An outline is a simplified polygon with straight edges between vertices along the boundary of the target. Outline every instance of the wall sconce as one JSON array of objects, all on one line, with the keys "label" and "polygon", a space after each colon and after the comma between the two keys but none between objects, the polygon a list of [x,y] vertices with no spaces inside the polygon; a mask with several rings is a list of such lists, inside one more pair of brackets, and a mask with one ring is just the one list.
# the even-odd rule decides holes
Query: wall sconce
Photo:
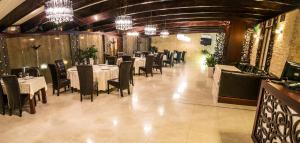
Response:
[{"label": "wall sconce", "polygon": [[80,36],[80,39],[84,39],[84,36]]},{"label": "wall sconce", "polygon": [[63,62],[66,66],[68,63],[68,61],[67,60],[63,60]]},{"label": "wall sconce", "polygon": [[275,32],[277,34],[282,34],[283,32],[284,31],[280,29],[276,29]]},{"label": "wall sconce", "polygon": [[33,41],[32,42],[36,40],[34,38],[30,38],[29,41]]},{"label": "wall sconce", "polygon": [[48,68],[47,64],[41,64],[40,67],[40,69],[44,69],[43,70]]},{"label": "wall sconce", "polygon": [[60,39],[60,37],[56,37],[53,39],[58,40]]}]

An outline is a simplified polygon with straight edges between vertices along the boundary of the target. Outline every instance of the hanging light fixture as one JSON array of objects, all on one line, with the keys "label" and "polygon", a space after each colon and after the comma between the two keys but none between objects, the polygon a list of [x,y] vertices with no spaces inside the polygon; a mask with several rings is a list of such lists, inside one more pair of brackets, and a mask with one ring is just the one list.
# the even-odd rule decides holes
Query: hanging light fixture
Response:
[{"label": "hanging light fixture", "polygon": [[45,9],[46,17],[49,21],[54,23],[57,24],[61,24],[61,23],[73,21],[73,17],[74,15],[73,11],[72,2],[71,0],[48,0],[45,4]]},{"label": "hanging light fixture", "polygon": [[145,25],[144,29],[145,35],[150,35],[148,36],[155,35],[156,35],[156,29],[157,31],[156,25],[151,24],[152,22],[152,12],[151,10],[150,24]]},{"label": "hanging light fixture", "polygon": [[135,37],[139,36],[139,32],[133,31],[131,32],[127,32],[127,36],[130,36]]},{"label": "hanging light fixture", "polygon": [[166,38],[170,35],[169,34],[168,30],[162,30],[160,33],[160,37],[165,38]]},{"label": "hanging light fixture", "polygon": [[169,33],[167,29],[166,28],[166,22],[165,20],[165,24],[164,31],[163,29],[160,33],[160,37],[165,38],[167,38],[169,35]]},{"label": "hanging light fixture", "polygon": [[121,15],[122,16],[118,16],[115,21],[117,31],[118,30],[127,30],[132,29],[133,22],[131,16]]},{"label": "hanging light fixture", "polygon": [[127,15],[126,16],[127,5],[126,7],[127,1],[125,0],[124,4],[125,6],[125,10],[123,15],[117,16],[116,20],[115,21],[116,29],[119,30],[123,30],[121,31],[132,29],[133,23],[132,17]]},{"label": "hanging light fixture", "polygon": [[156,25],[149,24],[145,26],[144,30],[146,35],[150,35],[149,36],[157,34],[156,33]]}]

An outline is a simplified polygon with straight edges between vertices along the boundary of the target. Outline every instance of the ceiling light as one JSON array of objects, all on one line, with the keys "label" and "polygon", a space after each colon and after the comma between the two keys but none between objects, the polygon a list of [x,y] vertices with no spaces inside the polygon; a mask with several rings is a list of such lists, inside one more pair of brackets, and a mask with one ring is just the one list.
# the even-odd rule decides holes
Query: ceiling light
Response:
[{"label": "ceiling light", "polygon": [[132,28],[133,22],[131,16],[121,15],[122,16],[118,16],[115,21],[117,31],[118,30],[128,30]]},{"label": "ceiling light", "polygon": [[57,24],[61,24],[61,23],[73,21],[73,12],[72,1],[70,0],[48,0],[45,4],[45,9],[46,17],[49,21],[54,23]]},{"label": "ceiling light", "polygon": [[132,36],[136,37],[139,36],[139,32],[134,32],[136,31],[132,32],[127,32],[127,36]]},{"label": "ceiling light", "polygon": [[170,35],[169,34],[168,30],[162,30],[160,33],[160,37],[165,38],[166,38]]},{"label": "ceiling light", "polygon": [[146,25],[144,29],[145,33],[145,35],[156,35],[156,29],[157,31],[156,25],[154,25],[148,24],[150,25]]}]

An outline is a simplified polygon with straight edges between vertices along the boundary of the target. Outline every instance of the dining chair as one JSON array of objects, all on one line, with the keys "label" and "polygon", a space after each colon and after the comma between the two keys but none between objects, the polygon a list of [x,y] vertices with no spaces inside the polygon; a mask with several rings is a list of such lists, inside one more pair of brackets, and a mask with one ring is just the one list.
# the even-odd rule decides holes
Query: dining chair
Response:
[{"label": "dining chair", "polygon": [[130,61],[125,61],[120,64],[119,71],[119,77],[116,79],[112,79],[107,81],[107,92],[109,95],[110,91],[110,85],[111,85],[119,89],[120,91],[121,97],[123,97],[123,91],[124,89],[128,89],[128,94],[130,94],[130,76],[131,66],[132,62]]},{"label": "dining chair", "polygon": [[167,60],[162,62],[166,65],[170,65],[170,67],[173,67],[174,65],[174,53],[171,53]]},{"label": "dining chair", "polygon": [[157,58],[158,56],[158,59],[154,62],[153,67],[153,69],[160,70],[161,75],[162,74],[163,60],[163,56],[165,55],[161,54],[158,54]]},{"label": "dining chair", "polygon": [[117,63],[117,57],[115,56],[109,56],[105,59],[107,60],[107,64],[110,65],[116,65]]},{"label": "dining chair", "polygon": [[4,96],[2,85],[2,83],[0,83],[0,102],[2,110],[2,114],[5,115],[5,111],[6,99],[5,101],[6,97],[7,96]]},{"label": "dining chair", "polygon": [[82,96],[89,95],[91,95],[91,102],[93,102],[93,94],[96,89],[97,93],[97,97],[98,95],[98,82],[96,81],[94,81],[93,74],[93,67],[90,65],[80,65],[76,67],[78,68],[77,69],[79,78],[80,90],[80,99],[82,103]]},{"label": "dining chair", "polygon": [[182,54],[181,58],[182,62],[185,62],[185,59],[186,51],[183,51]]},{"label": "dining chair", "polygon": [[135,73],[135,69],[134,65],[135,61],[135,58],[131,58],[131,62],[132,62],[131,66],[130,75],[130,82],[134,87],[134,78],[133,77]]},{"label": "dining chair", "polygon": [[117,55],[118,59],[119,58],[125,55],[125,53],[123,52],[118,52]]},{"label": "dining chair", "polygon": [[137,52],[133,55],[136,57],[141,57],[141,53]]},{"label": "dining chair", "polygon": [[177,55],[175,59],[176,63],[180,63],[181,59],[182,52],[177,51]]},{"label": "dining chair", "polygon": [[148,77],[148,73],[152,74],[150,75],[153,76],[153,70],[152,72],[153,67],[154,57],[153,55],[148,55],[146,58],[146,62],[145,66],[141,67],[139,67],[139,74],[140,76],[140,71],[143,71],[145,73],[146,77]]},{"label": "dining chair", "polygon": [[123,56],[122,57],[122,61],[131,61],[131,56],[125,55]]},{"label": "dining chair", "polygon": [[58,70],[56,65],[54,64],[48,64],[49,69],[50,69],[52,80],[53,94],[55,94],[55,90],[57,90],[57,95],[58,97],[60,93],[60,89],[64,87],[66,92],[66,87],[70,87],[70,81],[71,80],[67,79],[67,76],[60,73],[60,70]]},{"label": "dining chair", "polygon": [[25,103],[29,100],[29,96],[28,95],[24,95],[20,93],[20,88],[19,83],[17,77],[18,76],[12,75],[7,75],[9,76],[4,76],[2,77],[6,91],[8,102],[9,115],[12,115],[12,112],[17,109],[19,109],[19,115],[21,118],[22,114],[22,109]]}]

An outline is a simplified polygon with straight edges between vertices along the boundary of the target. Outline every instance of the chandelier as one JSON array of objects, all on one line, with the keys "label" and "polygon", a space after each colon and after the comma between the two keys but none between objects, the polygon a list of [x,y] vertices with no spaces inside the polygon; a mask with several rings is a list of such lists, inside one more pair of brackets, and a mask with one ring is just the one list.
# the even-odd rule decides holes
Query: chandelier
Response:
[{"label": "chandelier", "polygon": [[54,24],[59,24],[61,23],[73,21],[73,12],[72,1],[70,0],[48,0],[45,4],[45,8],[46,18],[51,22],[56,23]]},{"label": "chandelier", "polygon": [[130,36],[135,37],[139,36],[139,32],[134,31],[132,32],[127,32],[127,36]]},{"label": "chandelier", "polygon": [[144,29],[145,33],[145,35],[155,35],[156,33],[156,25],[154,25],[148,24],[150,25],[146,25]]},{"label": "chandelier", "polygon": [[170,35],[169,34],[168,30],[164,29],[166,30],[162,30],[160,33],[160,37],[165,38],[166,38]]},{"label": "chandelier", "polygon": [[115,21],[117,31],[118,30],[128,30],[132,28],[133,23],[132,18],[131,16],[121,15],[122,16],[118,16]]}]

